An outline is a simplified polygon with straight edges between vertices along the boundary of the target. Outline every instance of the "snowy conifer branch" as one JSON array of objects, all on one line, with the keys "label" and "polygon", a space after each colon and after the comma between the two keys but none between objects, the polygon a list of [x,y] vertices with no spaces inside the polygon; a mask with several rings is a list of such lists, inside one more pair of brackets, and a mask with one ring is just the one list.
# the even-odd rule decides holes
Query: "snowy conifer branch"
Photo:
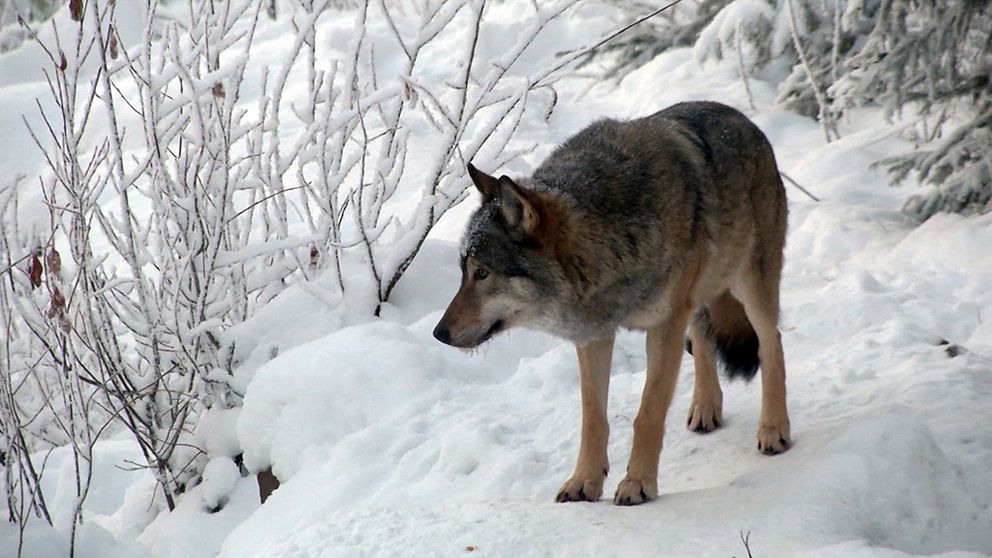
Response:
[{"label": "snowy conifer branch", "polygon": [[789,18],[789,26],[792,42],[798,57],[804,69],[815,99],[819,108],[818,118],[823,128],[825,138],[827,142],[840,137],[836,126],[835,119],[830,109],[830,105],[823,88],[818,80],[817,73],[813,68],[799,35],[793,0],[786,0],[786,8]]},{"label": "snowy conifer branch", "polygon": [[[681,13],[646,23],[639,32],[606,46],[597,57],[612,66],[605,71],[610,76],[637,66],[670,47],[692,44],[696,60],[727,58],[734,52],[742,79],[748,69],[765,67],[773,60],[789,59],[793,66],[779,83],[777,100],[788,108],[819,120],[828,141],[839,137],[838,126],[852,108],[873,104],[882,107],[888,117],[904,121],[896,124],[900,129],[908,123],[918,128],[908,135],[923,150],[882,161],[894,183],[912,176],[934,187],[924,195],[910,197],[903,210],[923,220],[939,211],[980,213],[992,210],[992,171],[986,155],[992,147],[987,121],[992,79],[992,45],[987,38],[992,24],[992,5],[987,2],[948,2],[893,0],[866,2],[859,0],[764,0],[693,0]],[[622,3],[619,9],[633,19],[643,8],[634,0]],[[744,80],[745,95],[751,95]]]}]

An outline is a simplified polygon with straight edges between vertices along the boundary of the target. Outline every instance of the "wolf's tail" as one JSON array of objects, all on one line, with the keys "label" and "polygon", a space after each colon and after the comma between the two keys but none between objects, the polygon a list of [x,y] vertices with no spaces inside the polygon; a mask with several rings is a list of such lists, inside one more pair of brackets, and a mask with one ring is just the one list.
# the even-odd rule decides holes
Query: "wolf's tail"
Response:
[{"label": "wolf's tail", "polygon": [[[718,360],[727,377],[732,379],[738,377],[748,381],[754,377],[759,366],[759,340],[745,313],[743,305],[727,291],[698,313],[693,318],[700,330],[705,332],[706,336],[714,341]],[[691,340],[687,345],[687,350],[692,353]]]}]

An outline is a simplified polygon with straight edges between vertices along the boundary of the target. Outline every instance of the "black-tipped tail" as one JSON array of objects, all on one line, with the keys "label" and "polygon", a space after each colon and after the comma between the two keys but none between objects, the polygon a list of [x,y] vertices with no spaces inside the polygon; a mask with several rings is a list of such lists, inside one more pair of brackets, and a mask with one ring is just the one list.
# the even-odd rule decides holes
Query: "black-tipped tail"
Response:
[{"label": "black-tipped tail", "polygon": [[[725,375],[730,379],[739,378],[749,381],[755,376],[759,366],[759,341],[755,331],[747,318],[742,304],[728,293],[724,293],[705,309],[695,315],[696,324],[715,345],[717,359]],[[690,354],[692,344],[688,347]]]}]

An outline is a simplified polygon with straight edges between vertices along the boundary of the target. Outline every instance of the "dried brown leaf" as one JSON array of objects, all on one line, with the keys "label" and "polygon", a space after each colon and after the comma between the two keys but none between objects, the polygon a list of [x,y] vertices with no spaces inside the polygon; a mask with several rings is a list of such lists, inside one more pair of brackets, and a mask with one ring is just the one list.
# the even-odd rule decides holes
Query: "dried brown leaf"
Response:
[{"label": "dried brown leaf", "polygon": [[61,258],[59,252],[53,247],[49,252],[46,259],[48,273],[58,276],[61,272]]},{"label": "dried brown leaf", "polygon": [[316,246],[311,246],[310,255],[310,259],[309,263],[310,271],[316,271],[319,262],[320,256],[319,251]]},{"label": "dried brown leaf", "polygon": [[29,275],[32,288],[36,288],[41,286],[43,269],[41,261],[37,252],[32,256],[29,268]]},{"label": "dried brown leaf", "polygon": [[65,303],[65,299],[60,290],[57,287],[53,289],[51,300],[51,304],[47,314],[48,318],[52,318],[57,315],[61,315],[64,313]]},{"label": "dried brown leaf", "polygon": [[70,16],[73,21],[81,22],[83,17],[83,4],[82,0],[70,0],[69,3]]},{"label": "dried brown leaf", "polygon": [[119,47],[117,34],[114,26],[111,26],[109,30],[110,35],[109,46],[108,44],[109,55],[112,60],[117,60],[119,56]]},{"label": "dried brown leaf", "polygon": [[402,91],[403,99],[408,102],[412,101],[416,99],[416,92],[408,82],[404,82]]}]

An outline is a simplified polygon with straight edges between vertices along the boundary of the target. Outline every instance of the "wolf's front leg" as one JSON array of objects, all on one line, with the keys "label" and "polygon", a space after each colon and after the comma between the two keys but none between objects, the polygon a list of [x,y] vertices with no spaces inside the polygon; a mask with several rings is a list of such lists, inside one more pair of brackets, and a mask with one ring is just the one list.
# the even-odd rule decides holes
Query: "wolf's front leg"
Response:
[{"label": "wolf's front leg", "polygon": [[597,501],[600,497],[609,465],[607,450],[609,431],[607,412],[608,389],[614,337],[595,341],[576,347],[578,356],[581,387],[582,413],[582,427],[580,449],[574,473],[561,487],[556,498],[557,502],[587,501]]},{"label": "wolf's front leg", "polygon": [[690,312],[688,307],[675,312],[664,322],[648,330],[646,339],[647,359],[647,369],[646,380],[639,411],[634,423],[633,445],[626,476],[617,489],[614,499],[616,505],[637,505],[657,497],[657,474],[664,433],[666,415],[674,393],[682,355],[682,344]]}]

